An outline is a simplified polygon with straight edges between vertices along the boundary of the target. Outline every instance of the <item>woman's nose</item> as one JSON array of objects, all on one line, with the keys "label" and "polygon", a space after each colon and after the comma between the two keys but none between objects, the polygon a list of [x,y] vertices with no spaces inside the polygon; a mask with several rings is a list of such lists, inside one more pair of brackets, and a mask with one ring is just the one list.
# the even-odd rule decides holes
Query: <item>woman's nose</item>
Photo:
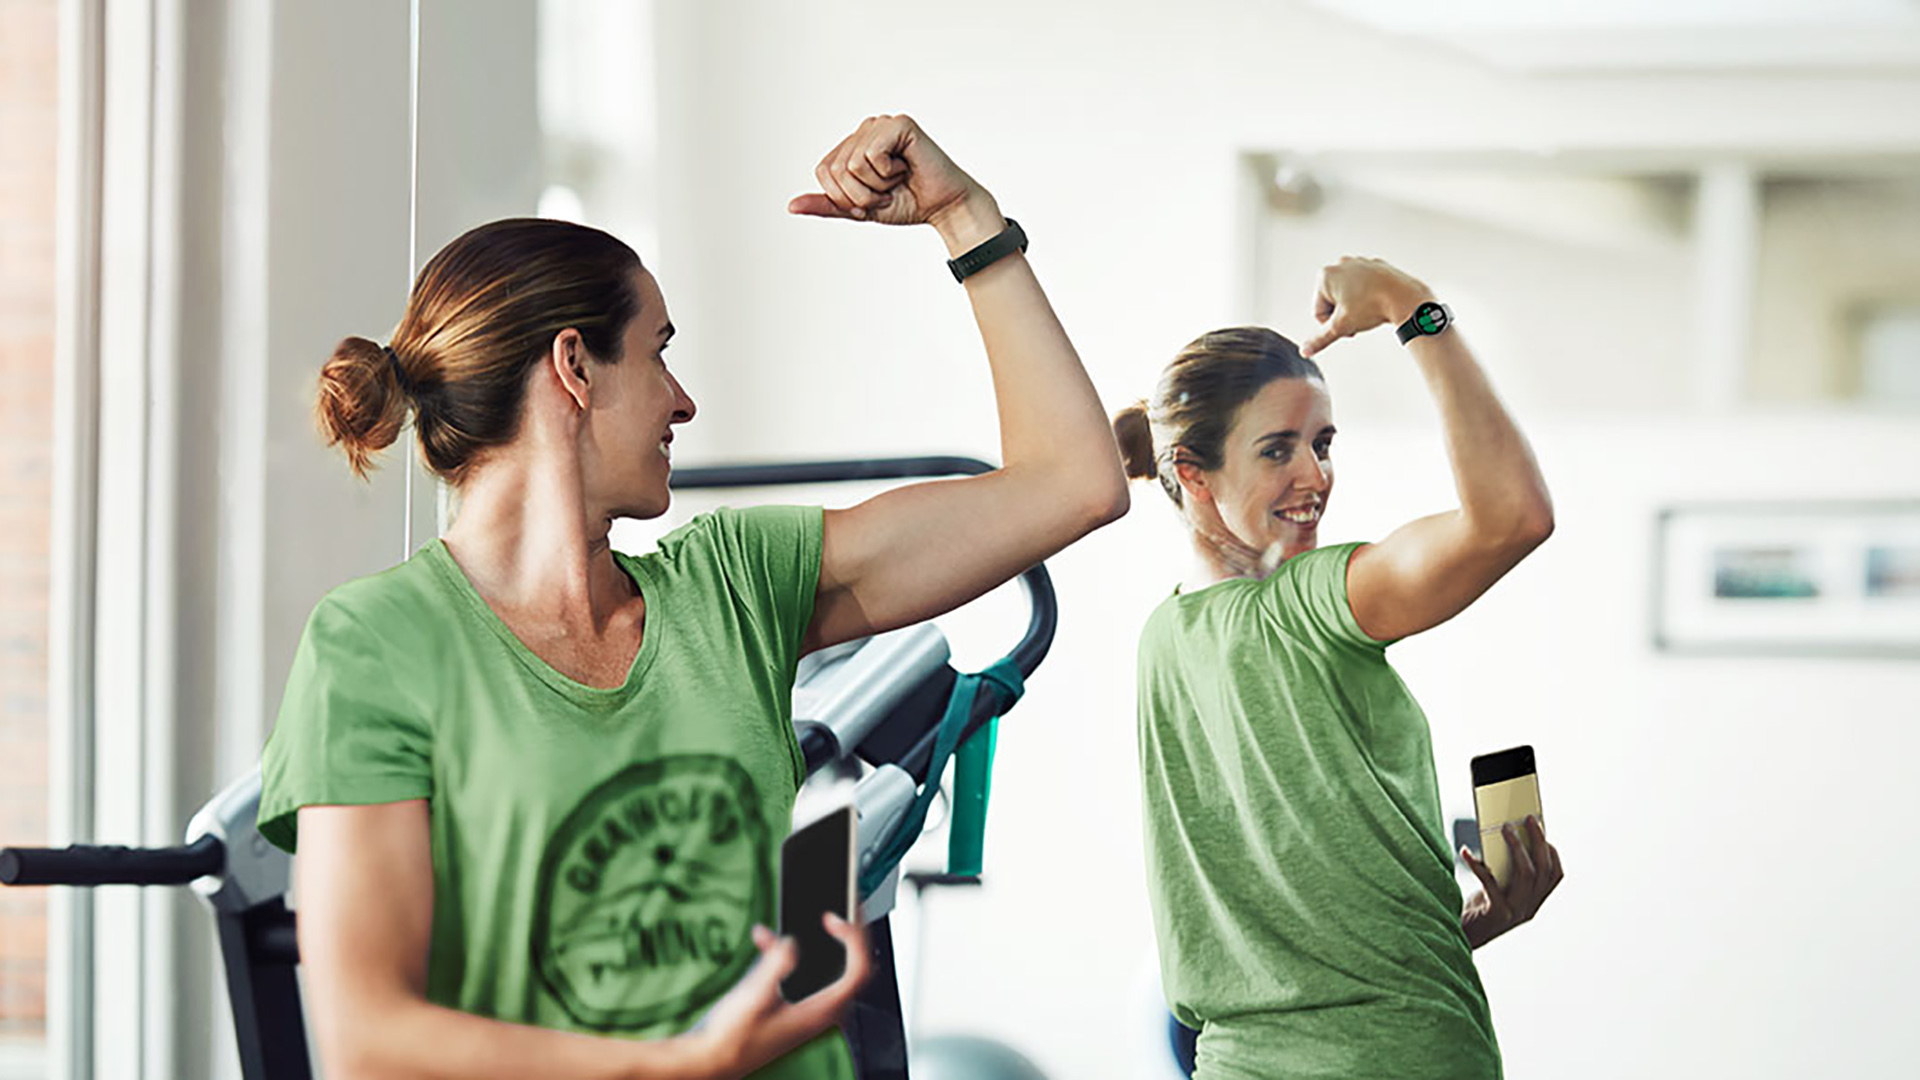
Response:
[{"label": "woman's nose", "polygon": [[1295,486],[1307,491],[1324,492],[1330,485],[1328,463],[1316,457],[1304,457],[1294,479]]},{"label": "woman's nose", "polygon": [[675,377],[672,384],[676,395],[675,406],[673,414],[673,422],[682,423],[690,421],[694,416],[697,410],[696,404]]}]

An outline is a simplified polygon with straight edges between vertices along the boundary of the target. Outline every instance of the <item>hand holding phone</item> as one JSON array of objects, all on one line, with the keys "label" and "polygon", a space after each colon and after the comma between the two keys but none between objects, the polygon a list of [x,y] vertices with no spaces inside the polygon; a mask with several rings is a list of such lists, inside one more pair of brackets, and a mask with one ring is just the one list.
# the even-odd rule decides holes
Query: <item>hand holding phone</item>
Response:
[{"label": "hand holding phone", "polygon": [[798,1003],[785,1001],[779,985],[792,970],[798,952],[794,942],[758,924],[752,928],[752,942],[759,955],[742,980],[717,1001],[681,1039],[687,1047],[689,1061],[705,1063],[701,1075],[742,1076],[786,1054],[839,1022],[868,976],[870,964],[863,928],[857,924],[825,917],[826,931],[840,942],[849,965],[839,980]]},{"label": "hand holding phone", "polygon": [[1482,891],[1466,900],[1460,922],[1470,948],[1477,948],[1532,918],[1563,877],[1559,854],[1545,836],[1531,746],[1524,746],[1475,758],[1472,763],[1482,854],[1479,858],[1463,847],[1462,858],[1481,883]]},{"label": "hand holding phone", "polygon": [[1529,816],[1539,818],[1544,826],[1533,749],[1529,744],[1473,758],[1471,763],[1476,812],[1479,827],[1481,858],[1503,890],[1512,880],[1513,854],[1502,828],[1509,824],[1515,825],[1523,844],[1527,842],[1523,825]]},{"label": "hand holding phone", "polygon": [[855,920],[855,868],[857,853],[857,822],[854,806],[844,804],[791,834],[782,845],[779,894],[779,935],[794,939],[798,952],[792,971],[781,981],[781,994],[788,1002],[799,1002],[832,984],[847,970],[847,947],[826,931],[822,915],[829,912],[850,923]]}]

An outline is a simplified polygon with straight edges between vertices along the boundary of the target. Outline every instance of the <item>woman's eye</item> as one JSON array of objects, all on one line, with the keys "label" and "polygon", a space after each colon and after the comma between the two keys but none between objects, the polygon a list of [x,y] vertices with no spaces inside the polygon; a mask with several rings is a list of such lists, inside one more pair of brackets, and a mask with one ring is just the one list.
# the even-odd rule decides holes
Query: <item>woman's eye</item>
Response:
[{"label": "woman's eye", "polygon": [[1331,440],[1325,440],[1315,443],[1315,452],[1318,457],[1325,458],[1329,455],[1331,447]]},{"label": "woman's eye", "polygon": [[1290,457],[1290,453],[1286,448],[1276,446],[1274,447],[1269,447],[1261,451],[1261,456],[1270,460],[1283,462]]}]

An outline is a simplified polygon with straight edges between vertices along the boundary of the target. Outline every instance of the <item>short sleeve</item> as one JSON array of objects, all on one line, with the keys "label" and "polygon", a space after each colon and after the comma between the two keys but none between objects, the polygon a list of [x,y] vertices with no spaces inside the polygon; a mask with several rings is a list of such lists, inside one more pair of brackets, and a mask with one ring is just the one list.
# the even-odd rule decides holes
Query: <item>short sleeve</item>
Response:
[{"label": "short sleeve", "polygon": [[366,805],[430,797],[432,791],[431,728],[420,709],[402,690],[384,642],[331,597],[315,608],[298,647],[276,723],[262,756],[262,791],[258,822],[262,835],[290,853],[297,845],[297,810],[308,805]]},{"label": "short sleeve", "polygon": [[1266,594],[1275,609],[1275,615],[1301,632],[1331,644],[1373,651],[1383,650],[1390,642],[1375,639],[1364,633],[1353,614],[1347,587],[1347,570],[1353,554],[1366,544],[1355,542],[1311,550],[1287,560],[1267,581]]},{"label": "short sleeve", "polygon": [[796,666],[814,611],[821,564],[824,511],[818,506],[763,506],[737,510],[724,508],[710,515],[728,585],[747,609],[755,614],[763,640],[760,644],[790,671]]}]

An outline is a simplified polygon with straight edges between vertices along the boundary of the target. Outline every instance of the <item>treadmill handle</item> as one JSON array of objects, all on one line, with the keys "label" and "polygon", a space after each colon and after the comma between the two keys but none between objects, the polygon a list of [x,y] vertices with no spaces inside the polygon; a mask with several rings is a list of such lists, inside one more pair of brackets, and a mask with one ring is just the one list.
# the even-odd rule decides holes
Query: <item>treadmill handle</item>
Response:
[{"label": "treadmill handle", "polygon": [[133,848],[111,845],[76,845],[58,849],[40,848],[0,848],[0,884],[15,886],[46,885],[96,886],[101,885],[185,885],[203,876],[220,874],[225,866],[225,847],[219,838],[209,835],[184,846],[161,848]]}]

